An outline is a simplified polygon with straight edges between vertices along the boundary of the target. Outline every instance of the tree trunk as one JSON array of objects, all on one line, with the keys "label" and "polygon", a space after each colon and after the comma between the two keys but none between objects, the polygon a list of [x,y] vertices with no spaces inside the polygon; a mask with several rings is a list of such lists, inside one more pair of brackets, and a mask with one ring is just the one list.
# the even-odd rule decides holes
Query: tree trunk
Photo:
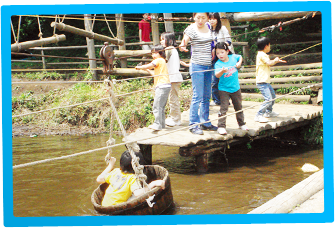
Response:
[{"label": "tree trunk", "polygon": [[[123,15],[121,14],[115,14],[116,18],[117,36],[118,38],[124,42],[124,44],[119,46],[119,50],[126,50],[125,34],[124,23],[122,20],[123,19]],[[126,59],[121,59],[121,68],[127,68],[127,59],[125,58]]]},{"label": "tree trunk", "polygon": [[151,20],[152,31],[153,45],[158,45],[160,43],[159,30],[158,24],[157,21],[158,15],[157,13],[153,13],[152,16],[152,18],[155,18]]},{"label": "tree trunk", "polygon": [[[96,58],[95,53],[94,40],[87,37],[86,36],[88,55],[89,59],[94,59]],[[85,28],[88,32],[92,32],[93,28],[90,14],[85,14],[84,16],[84,20]],[[89,60],[89,65],[91,69],[96,69],[97,67],[96,60]],[[96,70],[91,70],[92,76],[92,80],[96,81],[98,79],[97,72]]]},{"label": "tree trunk", "polygon": [[[166,21],[164,22],[165,26],[165,31],[168,32],[172,32],[173,34],[174,30],[173,23],[172,21]],[[164,19],[167,19],[172,18],[172,13],[163,13]]]}]

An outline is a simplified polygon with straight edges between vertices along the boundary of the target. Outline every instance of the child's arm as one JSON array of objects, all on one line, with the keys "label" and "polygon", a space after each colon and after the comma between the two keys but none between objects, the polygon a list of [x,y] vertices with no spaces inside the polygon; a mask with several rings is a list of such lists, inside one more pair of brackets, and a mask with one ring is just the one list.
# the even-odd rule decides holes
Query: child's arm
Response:
[{"label": "child's arm", "polygon": [[138,70],[142,70],[153,69],[155,66],[152,62],[151,63],[140,66],[136,66],[135,69]]},{"label": "child's arm", "polygon": [[189,66],[191,65],[185,62],[180,60],[180,64],[183,66],[187,67],[191,67]]},{"label": "child's arm", "polygon": [[243,59],[242,56],[241,56],[239,61],[237,62],[235,66],[236,66],[237,69],[241,68]]},{"label": "child's arm", "polygon": [[188,35],[184,34],[184,36],[182,40],[180,45],[179,46],[179,50],[184,52],[188,52],[188,49],[186,47],[189,41],[190,41],[190,37]]},{"label": "child's arm", "polygon": [[[148,185],[149,189],[150,190],[154,188],[155,187],[161,187],[164,191],[165,187],[165,182],[162,180],[157,180],[153,181]],[[145,189],[143,187],[142,189],[138,189],[133,192],[134,196],[139,196],[145,193]]]},{"label": "child's arm", "polygon": [[283,63],[288,63],[284,60],[282,60],[278,57],[274,58],[276,59],[270,60],[267,62],[266,63],[267,65],[272,66],[280,62]]},{"label": "child's arm", "polygon": [[228,72],[228,68],[222,67],[220,71],[216,72],[215,71],[215,76],[218,78],[220,78],[223,74]]},{"label": "child's arm", "polygon": [[111,156],[110,161],[108,165],[102,173],[97,177],[96,181],[100,184],[105,183],[105,176],[114,169],[115,161],[116,163],[116,158],[112,157]]}]

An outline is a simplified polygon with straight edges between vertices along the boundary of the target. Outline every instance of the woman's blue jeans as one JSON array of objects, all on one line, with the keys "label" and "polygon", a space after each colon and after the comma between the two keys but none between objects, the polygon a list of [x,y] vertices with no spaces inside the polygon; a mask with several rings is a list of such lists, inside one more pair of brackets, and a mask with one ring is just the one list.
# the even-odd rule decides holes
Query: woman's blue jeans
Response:
[{"label": "woman's blue jeans", "polygon": [[[206,70],[212,70],[212,66],[208,66],[200,65],[192,63],[190,67],[191,77],[192,81],[193,95],[191,102],[190,111],[190,119],[189,124],[191,125],[196,124],[201,122],[205,122],[209,120],[209,106],[211,94],[211,84],[213,71],[203,71]],[[202,124],[207,127],[211,126],[211,122]]]},{"label": "woman's blue jeans", "polygon": [[213,102],[217,105],[220,105],[221,104],[220,99],[219,91],[218,87],[219,81],[220,79],[216,77],[214,71],[212,74],[212,85],[211,83],[212,89],[212,98]]},{"label": "woman's blue jeans", "polygon": [[257,115],[262,115],[266,113],[271,113],[272,111],[273,106],[275,102],[274,100],[270,102],[268,101],[273,99],[277,96],[275,96],[275,92],[271,85],[268,83],[258,83],[257,86],[263,96],[264,100],[265,100],[260,107],[259,112],[258,110]]}]

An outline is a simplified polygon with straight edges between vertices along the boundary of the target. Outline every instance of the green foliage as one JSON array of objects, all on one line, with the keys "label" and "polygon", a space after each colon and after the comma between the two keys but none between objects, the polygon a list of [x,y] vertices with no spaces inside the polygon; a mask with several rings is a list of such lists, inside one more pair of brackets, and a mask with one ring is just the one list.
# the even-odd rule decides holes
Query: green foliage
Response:
[{"label": "green foliage", "polygon": [[320,117],[313,119],[309,125],[305,127],[302,128],[302,133],[304,140],[307,144],[322,145],[323,145],[323,113]]}]

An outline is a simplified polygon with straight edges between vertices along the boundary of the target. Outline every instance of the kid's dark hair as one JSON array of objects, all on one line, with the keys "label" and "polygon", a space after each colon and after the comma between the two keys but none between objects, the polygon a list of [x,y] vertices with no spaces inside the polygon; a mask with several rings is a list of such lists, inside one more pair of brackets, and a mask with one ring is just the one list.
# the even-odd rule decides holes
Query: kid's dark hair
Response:
[{"label": "kid's dark hair", "polygon": [[222,26],[220,15],[221,14],[217,13],[211,12],[213,13],[209,13],[209,19],[213,18],[217,20],[217,24],[215,30],[214,29],[215,33],[218,33],[220,30]]},{"label": "kid's dark hair", "polygon": [[[127,149],[121,156],[120,161],[120,168],[123,173],[134,173],[134,171],[132,165],[132,158],[130,153]],[[139,159],[139,163],[140,165],[144,165],[145,163],[143,155],[139,152],[135,152],[135,154]]]},{"label": "kid's dark hair", "polygon": [[257,40],[256,44],[258,48],[258,51],[260,51],[264,50],[265,46],[268,46],[266,45],[270,44],[270,39],[267,37],[259,37]]},{"label": "kid's dark hair", "polygon": [[156,45],[152,47],[151,52],[152,53],[159,53],[162,58],[166,59],[166,56],[164,48],[162,45]]},{"label": "kid's dark hair", "polygon": [[[197,13],[193,13],[193,19],[195,16],[198,12]],[[205,12],[205,15],[206,13],[209,18],[209,12]]]},{"label": "kid's dark hair", "polygon": [[231,55],[232,53],[230,50],[228,45],[226,44],[228,43],[222,42],[218,42],[215,46],[215,57],[213,61],[213,64],[217,62],[218,59],[216,55],[216,50],[219,49],[223,49],[227,51],[228,49],[228,52],[229,50],[228,55]]},{"label": "kid's dark hair", "polygon": [[175,33],[169,32],[165,32],[161,34],[161,37],[164,37],[165,42],[165,46],[167,47],[172,46],[176,47],[178,46],[176,42]]}]

